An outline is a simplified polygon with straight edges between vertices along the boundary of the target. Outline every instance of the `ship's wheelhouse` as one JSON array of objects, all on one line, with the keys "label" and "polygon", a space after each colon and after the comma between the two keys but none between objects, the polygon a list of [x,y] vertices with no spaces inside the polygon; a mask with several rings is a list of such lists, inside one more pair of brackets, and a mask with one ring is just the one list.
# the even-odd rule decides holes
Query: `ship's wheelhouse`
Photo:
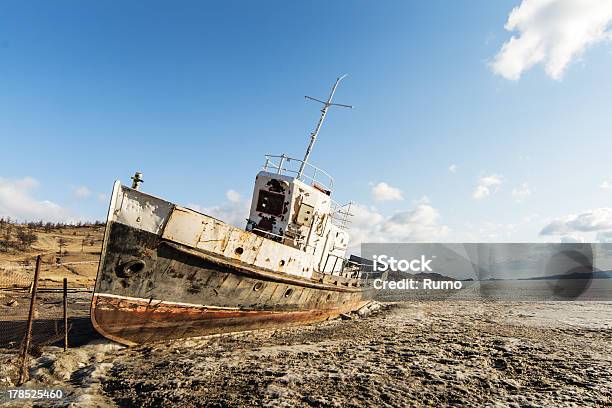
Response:
[{"label": "ship's wheelhouse", "polygon": [[307,170],[301,172],[295,168],[304,162],[284,156],[267,156],[266,164],[256,177],[249,217],[246,229],[264,237],[271,239],[313,255],[317,261],[318,271],[330,273],[341,271],[344,263],[349,237],[338,215],[338,206],[330,199],[334,181],[325,171],[306,164]]}]

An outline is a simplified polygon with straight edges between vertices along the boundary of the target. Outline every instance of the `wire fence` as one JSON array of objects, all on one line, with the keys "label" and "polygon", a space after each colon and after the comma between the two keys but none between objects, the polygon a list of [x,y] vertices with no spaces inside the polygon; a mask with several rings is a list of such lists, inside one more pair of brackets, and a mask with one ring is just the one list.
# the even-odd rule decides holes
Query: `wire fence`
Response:
[{"label": "wire fence", "polygon": [[70,345],[70,341],[76,325],[88,320],[89,305],[92,288],[81,285],[68,285],[68,278],[62,275],[62,271],[70,272],[70,264],[80,264],[92,262],[78,262],[62,264],[53,256],[38,256],[34,262],[31,258],[5,263],[0,266],[0,359],[5,366],[2,375],[8,376],[13,383],[22,383],[27,380],[27,366],[29,358],[41,356],[43,346],[54,345],[66,348]]}]

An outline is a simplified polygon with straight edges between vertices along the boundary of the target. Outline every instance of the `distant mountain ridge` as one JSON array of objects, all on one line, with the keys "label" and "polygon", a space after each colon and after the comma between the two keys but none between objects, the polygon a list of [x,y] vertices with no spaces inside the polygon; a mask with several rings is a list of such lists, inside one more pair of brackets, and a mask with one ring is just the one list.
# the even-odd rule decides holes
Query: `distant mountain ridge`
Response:
[{"label": "distant mountain ridge", "polygon": [[592,273],[576,272],[568,274],[563,274],[547,276],[536,277],[526,278],[522,278],[519,280],[547,280],[556,279],[554,280],[563,279],[612,279],[612,271],[596,271]]}]

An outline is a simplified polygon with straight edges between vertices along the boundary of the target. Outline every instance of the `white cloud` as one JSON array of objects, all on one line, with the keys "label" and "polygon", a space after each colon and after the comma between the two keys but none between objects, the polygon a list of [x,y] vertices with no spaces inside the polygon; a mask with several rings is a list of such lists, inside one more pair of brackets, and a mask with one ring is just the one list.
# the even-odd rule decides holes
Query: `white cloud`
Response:
[{"label": "white cloud", "polygon": [[457,173],[456,172],[458,168],[459,167],[455,164],[451,164],[448,168],[449,172],[453,173]]},{"label": "white cloud", "polygon": [[484,176],[479,179],[478,184],[472,195],[473,199],[483,199],[497,192],[502,183],[502,177],[494,174],[489,176]]},{"label": "white cloud", "polygon": [[512,195],[515,200],[517,203],[521,203],[525,201],[525,199],[531,195],[531,191],[528,185],[528,183],[523,183],[520,188],[516,188],[512,190]]},{"label": "white cloud", "polygon": [[364,242],[426,242],[435,241],[448,235],[449,231],[448,227],[439,223],[440,216],[438,210],[431,206],[427,200],[421,199],[416,205],[414,209],[397,212],[390,216],[385,216],[376,210],[356,203],[351,209],[352,217],[349,231],[351,238],[351,248],[355,249],[360,244]]},{"label": "white cloud", "polygon": [[231,189],[226,192],[226,196],[229,201],[233,203],[237,203],[241,201],[241,197],[239,193],[234,190]]},{"label": "white cloud", "polygon": [[416,209],[398,212],[392,215],[382,226],[381,231],[386,236],[400,242],[414,241],[419,242],[436,240],[438,238],[444,236],[448,233],[448,227],[439,225],[438,221],[440,217],[438,210],[426,203],[417,204]]},{"label": "white cloud", "polygon": [[30,177],[26,177],[21,179],[8,179],[0,178],[0,217],[9,217],[21,221],[29,221],[40,220],[54,222],[71,222],[76,219],[68,211],[57,204],[47,200],[38,200],[33,197],[32,193],[39,185],[38,181]]},{"label": "white cloud", "polygon": [[603,181],[600,186],[601,189],[612,189],[612,181],[606,180],[607,181]]},{"label": "white cloud", "polygon": [[414,201],[415,204],[430,204],[430,200],[428,196],[424,195],[418,200]]},{"label": "white cloud", "polygon": [[400,201],[403,200],[403,195],[401,190],[397,188],[391,186],[384,182],[380,182],[373,186],[371,190],[372,195],[374,200],[378,202],[387,201],[392,201],[396,200]]},{"label": "white cloud", "polygon": [[561,237],[560,242],[563,243],[582,243],[586,242],[585,238],[581,235],[577,234],[569,234],[571,235],[566,235]]},{"label": "white cloud", "polygon": [[605,207],[591,210],[575,215],[574,214],[555,219],[547,224],[540,232],[540,235],[564,235],[576,232],[591,232],[612,230],[612,208]]},{"label": "white cloud", "polygon": [[233,190],[228,190],[226,193],[227,202],[211,207],[207,207],[192,203],[186,205],[187,207],[199,212],[210,216],[240,228],[244,228],[250,211],[250,202],[246,201],[241,198],[240,194]]},{"label": "white cloud", "polygon": [[78,198],[85,198],[89,197],[92,193],[90,189],[88,187],[84,186],[78,186],[73,189],[73,194]]},{"label": "white cloud", "polygon": [[349,244],[351,248],[355,248],[363,242],[381,242],[379,230],[381,225],[386,218],[375,209],[367,207],[358,203],[354,203],[351,207],[351,214],[349,228],[350,239]]},{"label": "white cloud", "polygon": [[605,232],[599,232],[597,235],[597,240],[602,243],[612,243],[612,231],[607,231]]},{"label": "white cloud", "polygon": [[505,25],[506,30],[518,33],[505,42],[491,64],[493,72],[507,79],[518,80],[523,72],[540,63],[544,65],[547,75],[554,79],[561,79],[568,64],[579,57],[588,47],[612,38],[610,23],[612,19],[612,1],[608,0],[523,0],[520,5],[512,10]]}]

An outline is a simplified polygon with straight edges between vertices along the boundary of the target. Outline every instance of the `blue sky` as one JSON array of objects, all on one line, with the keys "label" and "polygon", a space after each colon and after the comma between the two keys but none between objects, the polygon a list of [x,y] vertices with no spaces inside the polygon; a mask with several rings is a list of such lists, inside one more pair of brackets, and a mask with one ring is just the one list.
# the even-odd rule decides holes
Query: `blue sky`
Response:
[{"label": "blue sky", "polygon": [[[118,178],[127,184],[135,169],[144,172],[144,191],[239,221],[251,193],[253,180],[266,153],[302,156],[319,114],[319,106],[303,96],[325,97],[338,74],[349,73],[336,94],[337,102],[354,104],[354,110],[338,109],[330,112],[310,161],[334,174],[337,202],[356,201],[355,243],[368,237],[384,240],[527,241],[606,238],[612,228],[612,200],[611,137],[612,45],[609,40],[610,6],[594,0],[590,9],[573,10],[566,0],[480,1],[201,2],[3,2],[0,6],[0,139],[3,153],[0,168],[0,214],[18,218],[69,219],[104,219],[112,181]],[[574,19],[588,27],[601,27],[600,33],[571,28],[569,36],[547,36],[546,29],[576,27]]]}]

